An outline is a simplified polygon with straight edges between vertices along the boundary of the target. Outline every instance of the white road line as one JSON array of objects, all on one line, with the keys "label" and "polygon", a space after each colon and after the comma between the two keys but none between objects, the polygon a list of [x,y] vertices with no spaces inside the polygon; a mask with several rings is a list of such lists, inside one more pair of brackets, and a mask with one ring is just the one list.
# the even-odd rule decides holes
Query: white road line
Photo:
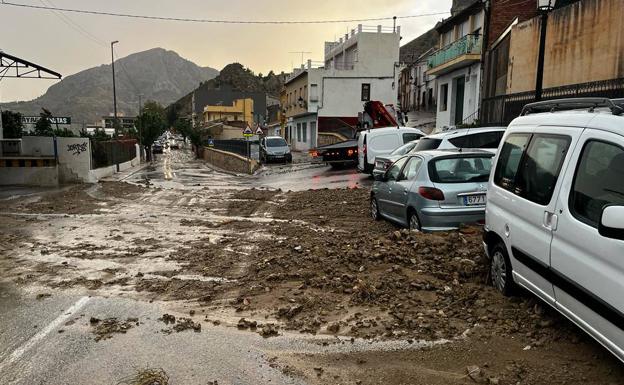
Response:
[{"label": "white road line", "polygon": [[41,340],[56,328],[65,322],[75,313],[83,307],[86,303],[90,301],[90,297],[86,296],[82,297],[76,302],[65,312],[54,320],[44,328],[42,329],[23,345],[12,352],[4,361],[0,363],[0,373],[2,373],[7,366],[10,365],[16,361],[25,353],[32,348],[35,344]]}]

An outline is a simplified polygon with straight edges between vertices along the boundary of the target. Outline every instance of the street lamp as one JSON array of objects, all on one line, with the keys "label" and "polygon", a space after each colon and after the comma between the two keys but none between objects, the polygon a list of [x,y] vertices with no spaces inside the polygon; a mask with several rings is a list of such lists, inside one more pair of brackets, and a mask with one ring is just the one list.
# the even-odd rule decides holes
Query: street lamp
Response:
[{"label": "street lamp", "polygon": [[114,57],[114,52],[113,48],[114,44],[120,42],[116,40],[111,42],[111,57],[112,71],[113,89],[113,93],[114,121],[113,121],[115,133],[116,138],[118,134],[117,129],[117,113],[116,92],[115,76]]},{"label": "street lamp", "polygon": [[536,75],[535,98],[536,102],[542,100],[543,81],[544,59],[547,27],[548,21],[548,14],[554,7],[554,0],[538,0],[537,5],[537,9],[541,16],[540,40],[539,44],[537,68]]}]

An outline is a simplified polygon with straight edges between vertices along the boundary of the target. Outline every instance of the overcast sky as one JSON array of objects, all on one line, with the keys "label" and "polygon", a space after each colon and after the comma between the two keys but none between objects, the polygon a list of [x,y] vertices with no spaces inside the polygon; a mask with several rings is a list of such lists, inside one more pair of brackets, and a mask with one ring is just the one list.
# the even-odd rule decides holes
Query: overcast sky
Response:
[{"label": "overcast sky", "polygon": [[[220,69],[227,64],[237,61],[259,73],[289,71],[292,65],[299,66],[302,55],[288,53],[292,51],[311,51],[305,56],[315,60],[323,60],[323,42],[340,37],[357,23],[312,25],[223,25],[145,20],[65,13],[79,27],[71,26],[53,11],[29,9],[0,5],[0,49],[6,52],[49,68],[67,76],[87,68],[110,62],[110,40],[120,40],[115,49],[119,57],[156,47],[170,49],[199,65]],[[9,0],[16,3],[39,5],[45,4],[65,8],[74,8],[113,12],[176,17],[250,20],[286,20],[345,19],[411,15],[450,11],[451,0],[326,0],[304,1],[282,0],[135,0],[131,1],[115,0],[100,1],[90,0]],[[29,100],[42,94],[55,80],[33,80],[4,78],[0,83],[0,101]],[[402,30],[403,44],[431,28],[445,15],[399,20]],[[381,24],[392,26],[392,20]],[[374,25],[379,23],[369,22],[364,25]]]}]

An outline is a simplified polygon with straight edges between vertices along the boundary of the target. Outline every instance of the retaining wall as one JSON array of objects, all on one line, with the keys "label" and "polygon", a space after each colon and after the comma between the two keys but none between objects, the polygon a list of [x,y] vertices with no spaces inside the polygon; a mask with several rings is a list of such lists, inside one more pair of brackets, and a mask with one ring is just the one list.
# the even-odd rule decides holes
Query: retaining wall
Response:
[{"label": "retaining wall", "polygon": [[55,165],[51,167],[0,167],[0,185],[16,185],[39,186],[57,186],[59,183],[57,167]]},{"label": "retaining wall", "polygon": [[237,154],[232,153],[208,147],[203,147],[203,159],[207,162],[219,168],[229,171],[240,173],[252,174],[260,166],[256,160],[251,160]]}]

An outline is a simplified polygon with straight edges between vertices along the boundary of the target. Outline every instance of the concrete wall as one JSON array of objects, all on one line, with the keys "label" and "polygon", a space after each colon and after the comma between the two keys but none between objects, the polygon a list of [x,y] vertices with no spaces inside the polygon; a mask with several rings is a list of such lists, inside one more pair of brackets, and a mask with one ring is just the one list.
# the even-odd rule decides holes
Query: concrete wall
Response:
[{"label": "concrete wall", "polygon": [[54,155],[54,141],[52,137],[28,136],[23,136],[21,146],[21,156],[30,156],[53,157]]},{"label": "concrete wall", "polygon": [[256,160],[251,160],[236,154],[211,148],[205,147],[203,149],[203,159],[207,162],[219,168],[229,171],[240,173],[251,174],[260,166]]},{"label": "concrete wall", "polygon": [[91,178],[90,169],[91,171],[91,155],[90,140],[87,138],[67,138],[57,137],[57,145],[59,169],[59,178],[61,183],[78,183],[87,182],[92,183],[96,181]]},{"label": "concrete wall", "polygon": [[[553,11],[549,14],[547,30],[543,85],[544,88],[624,77],[624,8],[621,0],[584,0]],[[535,18],[517,25],[512,29],[507,87],[507,93],[513,93],[534,90],[535,85],[540,29],[540,18]]]},{"label": "concrete wall", "polygon": [[0,185],[16,185],[39,186],[57,186],[59,183],[57,167],[0,167]]}]

